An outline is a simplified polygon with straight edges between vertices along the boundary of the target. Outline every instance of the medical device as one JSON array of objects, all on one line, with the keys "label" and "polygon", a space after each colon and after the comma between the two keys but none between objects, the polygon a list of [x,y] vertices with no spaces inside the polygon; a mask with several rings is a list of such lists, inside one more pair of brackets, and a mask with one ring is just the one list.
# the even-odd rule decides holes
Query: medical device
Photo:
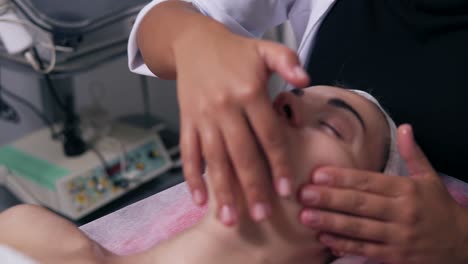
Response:
[{"label": "medical device", "polygon": [[[88,0],[72,1],[54,0],[0,0],[0,60],[3,67],[9,67],[35,74],[39,73],[43,108],[40,115],[46,117],[49,128],[45,128],[0,149],[0,168],[6,167],[6,173],[0,172],[0,182],[25,202],[44,205],[72,219],[79,219],[147,181],[160,175],[180,162],[172,162],[168,155],[177,155],[178,151],[177,147],[168,151],[161,142],[160,137],[165,131],[150,132],[127,125],[119,124],[113,125],[112,132],[94,144],[86,142],[86,148],[71,149],[67,146],[81,146],[80,118],[73,110],[73,90],[81,87],[73,87],[73,76],[78,73],[87,71],[126,54],[128,37],[134,21],[138,13],[150,0]],[[25,105],[26,101],[14,96],[14,90],[3,89],[3,94]],[[15,120],[14,113],[10,111],[4,118]],[[49,125],[53,122],[61,124],[56,126]]]},{"label": "medical device", "polygon": [[[48,91],[42,93],[45,114],[55,121],[63,122],[63,128],[59,133],[63,143],[64,152],[69,156],[78,156],[87,150],[84,142],[79,132],[80,119],[74,111],[73,101],[72,75],[80,71],[86,71],[97,65],[125,54],[128,36],[137,12],[150,0],[125,0],[117,1],[109,0],[93,1],[89,0],[77,1],[70,1],[65,4],[59,0],[0,0],[0,59],[3,59],[2,66],[26,66],[27,71],[31,69],[42,75],[43,82],[41,84],[43,91]],[[9,107],[0,112],[10,114],[4,117],[15,120]],[[54,82],[58,78],[64,82]]]},{"label": "medical device", "polygon": [[72,219],[78,219],[123,195],[129,191],[152,179],[161,175],[172,168],[173,164],[164,144],[156,131],[151,132],[121,123],[114,123],[110,134],[96,142],[91,150],[78,157],[66,157],[63,153],[60,142],[52,140],[49,129],[41,129],[7,146],[0,148],[0,165],[6,169],[4,173],[0,172],[0,182],[24,202],[43,205]]}]

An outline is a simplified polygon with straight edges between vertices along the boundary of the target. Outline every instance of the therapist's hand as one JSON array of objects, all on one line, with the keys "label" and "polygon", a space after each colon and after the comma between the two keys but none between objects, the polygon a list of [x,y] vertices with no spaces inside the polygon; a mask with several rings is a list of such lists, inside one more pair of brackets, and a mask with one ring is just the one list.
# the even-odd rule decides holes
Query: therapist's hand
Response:
[{"label": "therapist's hand", "polygon": [[308,226],[323,231],[319,237],[321,242],[336,252],[364,256],[387,263],[422,263],[426,264],[447,263],[455,264],[468,263],[468,213],[453,200],[435,171],[413,139],[412,128],[408,125],[402,125],[398,131],[398,144],[400,153],[405,161],[410,174],[409,178],[390,176],[370,172],[332,168],[321,168],[313,174],[314,185],[306,186],[301,193],[302,202],[309,207],[301,213],[301,221]]},{"label": "therapist's hand", "polygon": [[[271,42],[246,38],[235,35],[224,28],[213,26],[213,28],[201,28],[184,34],[174,47],[174,54],[177,76],[181,123],[181,143],[184,173],[195,202],[201,205],[207,201],[207,190],[202,174],[204,161],[207,167],[207,180],[214,191],[212,198],[216,199],[219,219],[226,225],[235,224],[238,214],[235,207],[236,201],[246,200],[253,219],[259,221],[265,219],[270,213],[269,197],[272,189],[270,177],[273,177],[276,189],[282,196],[290,195],[293,180],[290,171],[288,156],[284,147],[287,143],[283,131],[268,95],[267,84],[270,75],[276,72],[294,86],[303,87],[309,83],[308,76],[300,66],[297,55],[287,47]],[[239,186],[244,193],[233,195],[233,186]]]}]

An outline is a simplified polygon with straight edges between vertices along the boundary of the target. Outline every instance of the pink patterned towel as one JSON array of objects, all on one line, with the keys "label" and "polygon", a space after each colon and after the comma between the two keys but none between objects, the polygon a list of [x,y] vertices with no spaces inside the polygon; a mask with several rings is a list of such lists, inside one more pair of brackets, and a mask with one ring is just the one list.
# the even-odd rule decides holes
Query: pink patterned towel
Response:
[{"label": "pink patterned towel", "polygon": [[[206,208],[198,208],[192,202],[190,194],[185,182],[176,186],[99,219],[83,226],[81,228],[89,237],[111,251],[121,255],[125,255],[142,251],[151,247],[157,244],[163,240],[194,225],[206,212]],[[442,178],[452,196],[464,207],[468,207],[468,184],[453,178],[446,176],[442,176]],[[336,261],[335,263],[346,264],[350,264],[367,263],[364,259],[355,257],[348,257]]]},{"label": "pink patterned towel", "polygon": [[126,255],[133,253],[140,252],[153,246],[167,238],[194,225],[204,214],[207,208],[200,208],[194,205],[187,187],[186,183],[182,183],[176,186],[131,205],[80,227],[88,236],[109,250],[117,254]]}]

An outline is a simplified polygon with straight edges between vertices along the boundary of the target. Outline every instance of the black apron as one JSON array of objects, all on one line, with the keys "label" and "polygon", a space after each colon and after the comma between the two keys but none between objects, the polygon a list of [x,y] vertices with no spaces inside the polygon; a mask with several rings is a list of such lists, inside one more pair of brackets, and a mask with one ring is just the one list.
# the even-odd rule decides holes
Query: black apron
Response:
[{"label": "black apron", "polygon": [[315,45],[311,53],[307,67],[312,80],[312,85],[338,85],[353,89],[366,90],[375,96],[394,119],[397,124],[412,123],[417,140],[435,168],[439,171],[468,182],[468,90],[468,1],[456,0],[338,0],[325,19],[318,33]]}]

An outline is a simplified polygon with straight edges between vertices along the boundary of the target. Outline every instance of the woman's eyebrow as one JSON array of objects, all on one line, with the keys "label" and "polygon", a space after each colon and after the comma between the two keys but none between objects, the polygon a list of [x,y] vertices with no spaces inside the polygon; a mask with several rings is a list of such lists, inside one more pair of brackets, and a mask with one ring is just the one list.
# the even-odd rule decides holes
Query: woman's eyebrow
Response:
[{"label": "woman's eyebrow", "polygon": [[362,127],[364,131],[366,130],[366,126],[364,121],[362,117],[359,113],[359,112],[355,110],[352,106],[343,100],[338,98],[332,98],[328,100],[327,104],[331,106],[346,110],[353,114],[358,120]]}]

